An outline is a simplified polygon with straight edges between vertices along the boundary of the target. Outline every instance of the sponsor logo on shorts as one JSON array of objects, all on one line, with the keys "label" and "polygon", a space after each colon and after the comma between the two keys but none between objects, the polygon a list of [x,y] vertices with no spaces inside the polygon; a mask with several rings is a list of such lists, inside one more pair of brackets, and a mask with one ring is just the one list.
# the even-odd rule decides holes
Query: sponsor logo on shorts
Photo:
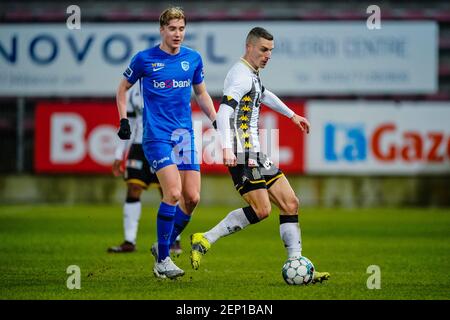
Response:
[{"label": "sponsor logo on shorts", "polygon": [[268,158],[266,158],[265,162],[263,164],[264,168],[268,170],[270,169],[273,164],[273,162]]},{"label": "sponsor logo on shorts", "polygon": [[262,178],[260,173],[258,169],[259,168],[253,168],[252,171],[253,178],[256,180],[258,180]]},{"label": "sponsor logo on shorts", "polygon": [[163,158],[158,160],[154,160],[152,163],[152,167],[155,168],[157,168],[158,164],[160,164],[166,161],[170,160],[170,158],[169,157],[165,157]]}]

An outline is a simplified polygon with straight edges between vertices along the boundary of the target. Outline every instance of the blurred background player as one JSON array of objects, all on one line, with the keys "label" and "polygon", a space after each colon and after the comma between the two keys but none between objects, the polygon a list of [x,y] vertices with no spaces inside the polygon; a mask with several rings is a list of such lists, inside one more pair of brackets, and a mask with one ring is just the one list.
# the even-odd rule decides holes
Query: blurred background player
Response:
[{"label": "blurred background player", "polygon": [[169,255],[170,244],[184,229],[189,222],[192,214],[200,199],[200,166],[195,146],[192,122],[191,95],[193,87],[197,102],[202,110],[211,121],[215,120],[216,114],[212,100],[205,88],[202,57],[198,52],[182,45],[185,34],[186,19],[183,11],[177,7],[172,7],[163,11],[160,16],[160,27],[161,43],[149,49],[137,53],[126,70],[117,90],[117,102],[120,118],[120,129],[118,134],[121,139],[130,139],[130,128],[126,110],[126,92],[137,80],[142,87],[143,107],[143,151],[151,167],[152,172],[156,172],[163,194],[157,217],[157,227],[158,243],[151,248],[156,261],[153,270],[155,276],[162,278],[176,278],[184,275],[184,271],[174,264]]},{"label": "blurred background player", "polygon": [[[280,210],[280,235],[286,249],[288,258],[301,256],[301,238],[298,218],[299,200],[282,171],[262,152],[260,146],[258,124],[261,102],[275,111],[289,118],[303,131],[309,132],[310,125],[307,119],[298,115],[282,102],[275,94],[264,88],[261,82],[259,71],[267,65],[274,47],[273,37],[266,29],[255,27],[248,33],[246,40],[246,52],[243,58],[232,67],[225,78],[223,97],[217,116],[217,126],[221,135],[223,154],[223,163],[228,167],[235,187],[249,206],[232,211],[214,227],[205,233],[196,233],[191,236],[191,264],[194,269],[198,269],[202,257],[219,238],[235,233],[251,224],[255,224],[268,217],[271,211],[271,200]],[[329,273],[315,272],[315,282],[328,279]]]},{"label": "blurred background player", "polygon": [[[134,252],[136,249],[136,241],[139,221],[142,211],[140,198],[143,191],[152,186],[157,187],[161,196],[162,193],[157,176],[151,172],[147,161],[144,155],[142,147],[143,126],[142,121],[142,100],[139,86],[135,85],[127,91],[127,114],[132,130],[130,140],[120,140],[115,152],[115,160],[112,166],[112,171],[115,177],[122,176],[127,184],[127,194],[123,209],[124,242],[119,245],[108,248],[108,252],[113,253],[123,253]],[[180,239],[179,235],[171,245],[170,252],[176,255],[182,254]],[[125,159],[125,173],[123,164]]]}]

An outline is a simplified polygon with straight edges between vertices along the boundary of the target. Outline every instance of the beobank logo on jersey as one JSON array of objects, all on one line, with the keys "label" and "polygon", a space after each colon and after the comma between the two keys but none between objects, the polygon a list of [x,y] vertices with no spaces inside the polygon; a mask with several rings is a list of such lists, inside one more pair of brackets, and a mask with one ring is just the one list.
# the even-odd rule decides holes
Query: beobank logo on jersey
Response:
[{"label": "beobank logo on jersey", "polygon": [[159,89],[178,88],[183,88],[190,87],[191,85],[191,81],[190,79],[186,80],[179,80],[172,79],[168,80],[162,81],[157,81],[153,80],[153,87]]}]

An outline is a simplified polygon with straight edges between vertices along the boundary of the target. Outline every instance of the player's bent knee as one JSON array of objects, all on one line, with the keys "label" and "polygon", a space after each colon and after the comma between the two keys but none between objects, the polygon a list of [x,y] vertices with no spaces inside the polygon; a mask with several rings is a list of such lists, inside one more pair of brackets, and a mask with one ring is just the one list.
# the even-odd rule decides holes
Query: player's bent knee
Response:
[{"label": "player's bent knee", "polygon": [[135,184],[128,184],[128,189],[127,196],[133,198],[140,198],[141,194],[143,190],[142,186]]},{"label": "player's bent knee", "polygon": [[[243,208],[242,209],[247,219],[250,223],[251,224],[255,224],[266,218],[268,216],[264,216],[260,217],[258,214],[258,211],[253,208],[252,206],[248,206]],[[259,211],[259,214],[261,214],[261,211]]]},{"label": "player's bent knee", "polygon": [[286,202],[285,207],[283,211],[292,215],[296,215],[298,213],[299,205],[299,199],[295,196],[291,198]]},{"label": "player's bent knee", "polygon": [[165,194],[163,194],[163,201],[167,202],[171,204],[176,204],[181,198],[181,193],[180,191],[175,189],[176,190],[170,190]]},{"label": "player's bent knee", "polygon": [[262,206],[257,206],[259,207],[255,208],[255,212],[259,219],[260,220],[266,219],[269,216],[271,211],[271,207],[270,203]]},{"label": "player's bent knee", "polygon": [[184,200],[187,207],[194,208],[197,206],[200,201],[200,194],[196,193],[198,194],[191,194],[186,197],[185,198]]}]

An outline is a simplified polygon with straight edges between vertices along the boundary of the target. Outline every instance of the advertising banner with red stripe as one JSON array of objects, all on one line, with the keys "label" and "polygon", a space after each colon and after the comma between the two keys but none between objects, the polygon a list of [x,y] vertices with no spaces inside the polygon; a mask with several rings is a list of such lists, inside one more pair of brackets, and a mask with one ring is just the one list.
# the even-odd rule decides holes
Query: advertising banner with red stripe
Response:
[{"label": "advertising banner with red stripe", "polygon": [[35,117],[35,172],[42,173],[110,173],[116,147],[119,139],[116,134],[119,119],[117,109],[114,102],[101,103],[97,102],[71,102],[66,104],[61,102],[42,102],[37,105]]},{"label": "advertising banner with red stripe", "polygon": [[[35,172],[40,173],[92,173],[107,174],[111,173],[111,166],[114,160],[114,151],[119,141],[117,135],[119,119],[117,109],[114,101],[106,102],[74,102],[66,103],[54,102],[41,102],[37,105],[35,120]],[[260,127],[260,139],[262,148],[273,162],[277,164],[287,173],[302,173],[304,169],[303,151],[304,135],[298,127],[290,120],[266,107],[262,107],[259,123]],[[212,127],[210,122],[194,102],[192,106],[193,111],[192,116],[197,148],[202,172],[207,173],[227,173],[227,168],[222,165],[222,153],[219,136]],[[299,114],[304,114],[303,102],[295,100],[285,102]],[[220,101],[214,101],[217,110]]]}]

